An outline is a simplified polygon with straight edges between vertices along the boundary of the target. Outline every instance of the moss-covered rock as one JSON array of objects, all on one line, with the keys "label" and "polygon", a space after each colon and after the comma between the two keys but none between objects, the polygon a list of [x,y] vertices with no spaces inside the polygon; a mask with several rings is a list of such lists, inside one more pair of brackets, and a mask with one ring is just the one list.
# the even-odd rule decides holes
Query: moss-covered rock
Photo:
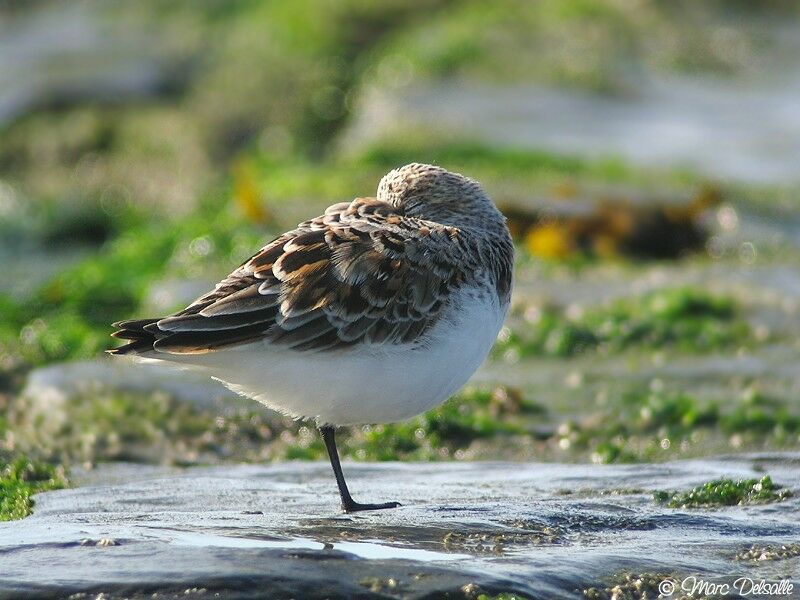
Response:
[{"label": "moss-covered rock", "polygon": [[705,352],[738,346],[752,341],[751,328],[740,315],[741,310],[731,298],[707,293],[697,289],[684,287],[659,290],[637,297],[618,300],[605,307],[587,309],[574,316],[551,307],[528,312],[533,316],[521,324],[515,325],[502,335],[494,351],[495,356],[508,356],[514,359],[529,356],[569,357],[586,351],[598,351],[605,354],[621,352],[633,348],[662,349],[672,347],[684,351]]},{"label": "moss-covered rock", "polygon": [[28,515],[32,512],[33,504],[32,496],[36,493],[48,490],[63,488],[68,484],[63,468],[33,460],[23,455],[16,455],[6,456],[0,453],[0,521],[5,521],[21,519]]},{"label": "moss-covered rock", "polygon": [[654,500],[671,508],[700,508],[780,502],[792,496],[792,492],[773,483],[770,475],[765,475],[759,479],[742,479],[738,480],[722,479],[711,481],[696,487],[686,492],[673,492],[659,491],[654,493]]},{"label": "moss-covered rock", "polygon": [[[88,386],[84,392],[68,396],[53,393],[46,397],[22,397],[14,399],[6,409],[7,418],[4,427],[11,431],[14,448],[60,463],[92,464],[103,461],[118,460],[162,464],[197,464],[227,461],[250,461],[297,459],[326,459],[325,449],[314,427],[271,413],[221,406],[216,410],[193,406],[164,393],[138,393]],[[509,436],[527,434],[520,417],[542,414],[541,408],[523,397],[517,390],[500,386],[493,389],[466,389],[440,407],[403,423],[343,428],[338,438],[342,456],[371,461],[410,459],[425,460],[468,458],[467,450],[478,440],[499,444]]]}]

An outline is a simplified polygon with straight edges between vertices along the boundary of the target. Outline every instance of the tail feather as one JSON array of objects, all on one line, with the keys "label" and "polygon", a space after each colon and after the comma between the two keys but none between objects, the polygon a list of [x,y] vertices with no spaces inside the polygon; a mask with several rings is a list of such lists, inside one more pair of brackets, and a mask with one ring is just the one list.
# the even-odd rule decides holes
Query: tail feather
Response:
[{"label": "tail feather", "polygon": [[159,331],[155,325],[158,319],[150,319],[128,320],[114,323],[113,325],[118,330],[111,334],[115,338],[131,341],[129,343],[107,351],[107,353],[114,355],[139,354],[148,351],[152,351],[154,343],[158,340],[154,331]]}]

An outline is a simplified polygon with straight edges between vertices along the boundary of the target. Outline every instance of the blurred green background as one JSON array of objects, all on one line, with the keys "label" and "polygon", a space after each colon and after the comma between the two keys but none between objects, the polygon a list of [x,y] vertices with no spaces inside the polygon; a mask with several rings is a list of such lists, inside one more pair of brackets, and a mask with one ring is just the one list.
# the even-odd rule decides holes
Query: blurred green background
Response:
[{"label": "blurred green background", "polygon": [[480,180],[509,217],[519,248],[513,311],[489,362],[468,389],[440,409],[404,424],[352,429],[343,452],[356,460],[493,458],[614,461],[657,460],[741,449],[799,447],[797,360],[800,156],[800,6],[789,0],[586,0],[498,1],[232,0],[117,2],[0,1],[0,447],[6,478],[61,481],[61,472],[26,467],[26,460],[90,466],[100,459],[192,464],[205,462],[322,457],[323,449],[310,429],[231,398],[223,389],[97,358],[111,344],[110,322],[179,309],[276,234],[336,202],[372,193],[385,171],[410,161],[437,163]]}]

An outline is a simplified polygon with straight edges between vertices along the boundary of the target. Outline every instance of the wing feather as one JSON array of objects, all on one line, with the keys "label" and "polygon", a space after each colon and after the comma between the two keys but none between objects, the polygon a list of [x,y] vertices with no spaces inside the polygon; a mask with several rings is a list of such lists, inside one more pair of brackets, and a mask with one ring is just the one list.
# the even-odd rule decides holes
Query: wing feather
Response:
[{"label": "wing feather", "polygon": [[257,341],[303,351],[342,348],[357,345],[416,344],[440,317],[454,289],[460,285],[471,266],[458,243],[460,232],[454,228],[404,216],[400,210],[388,203],[369,198],[359,198],[350,203],[339,203],[328,208],[324,214],[273,240],[210,291],[180,312],[164,318],[122,322],[114,335],[134,342],[116,350],[120,353],[150,350],[173,353],[201,353]]}]

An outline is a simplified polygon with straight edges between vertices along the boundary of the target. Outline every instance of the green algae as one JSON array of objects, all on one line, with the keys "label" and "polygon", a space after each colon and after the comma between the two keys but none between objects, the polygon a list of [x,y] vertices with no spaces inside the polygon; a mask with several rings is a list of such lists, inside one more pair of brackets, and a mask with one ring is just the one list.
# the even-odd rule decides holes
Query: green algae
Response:
[{"label": "green algae", "polygon": [[705,352],[731,347],[752,341],[752,333],[748,324],[740,315],[741,311],[731,298],[707,293],[694,288],[683,287],[675,289],[663,289],[637,297],[618,300],[605,307],[589,309],[578,316],[570,317],[563,311],[547,308],[536,312],[532,321],[512,328],[510,332],[500,339],[493,352],[495,356],[511,356],[515,358],[533,356],[571,357],[583,352],[596,351],[606,354],[617,353],[633,348],[675,348],[682,351]]},{"label": "green algae", "polygon": [[696,487],[686,492],[676,492],[658,491],[654,493],[654,498],[658,503],[663,504],[671,508],[700,508],[769,503],[780,502],[792,496],[792,492],[786,489],[782,489],[774,483],[769,475],[765,475],[759,479],[742,479],[738,480],[722,479],[711,481]]},{"label": "green algae", "polygon": [[[717,75],[741,72],[755,59],[756,49],[766,50],[755,28],[737,28],[736,40],[743,53],[735,57],[718,51],[705,33],[708,17],[720,8],[720,3],[704,3],[701,10],[689,11],[670,4],[652,3],[624,6],[603,0],[572,0],[532,3],[521,0],[508,0],[499,3],[464,2],[427,20],[421,26],[399,33],[389,45],[383,60],[390,65],[402,65],[417,79],[461,78],[471,81],[523,81],[569,86],[612,94],[629,92],[634,81],[631,74],[645,72],[713,72]],[[386,83],[391,85],[393,72],[389,70]]]},{"label": "green algae", "polygon": [[766,395],[755,390],[747,390],[732,410],[720,416],[719,421],[720,428],[726,433],[734,435],[745,436],[752,438],[770,436],[780,439],[788,439],[800,432],[800,415],[791,410],[792,405],[784,400]]},{"label": "green algae", "polygon": [[261,231],[225,206],[211,205],[178,224],[162,222],[139,223],[105,243],[98,252],[57,273],[26,298],[14,298],[0,293],[0,310],[4,316],[0,328],[0,356],[10,358],[3,370],[23,369],[62,360],[91,357],[112,346],[110,323],[136,313],[153,282],[165,276],[194,277],[216,270],[220,277],[271,236],[265,231]]},{"label": "green algae", "polygon": [[[512,435],[527,435],[519,419],[520,415],[541,415],[543,410],[540,406],[523,397],[517,390],[503,386],[492,389],[466,388],[439,407],[404,422],[343,428],[339,437],[339,448],[342,455],[356,460],[377,461],[400,460],[437,460],[464,457],[464,453],[475,440],[500,440]],[[325,458],[325,448],[317,436],[307,436],[285,450],[287,458],[308,459]]]},{"label": "green algae", "polygon": [[0,454],[0,521],[20,520],[32,513],[34,502],[32,496],[39,492],[63,488],[68,484],[63,468],[31,459],[23,455],[4,457]]},{"label": "green algae", "polygon": [[13,432],[14,448],[31,453],[56,463],[90,465],[105,461],[127,461],[156,464],[186,465],[214,463],[227,460],[257,462],[275,458],[277,436],[285,428],[297,433],[298,425],[278,416],[273,420],[255,411],[230,409],[220,414],[215,411],[198,408],[162,392],[142,393],[119,391],[96,387],[70,397],[57,399],[17,398],[9,408],[8,429]]},{"label": "green algae", "polygon": [[[54,399],[16,398],[7,409],[7,428],[12,431],[15,447],[58,463],[83,464],[120,460],[149,463],[182,465],[212,463],[224,461],[307,460],[325,459],[326,453],[315,427],[272,413],[266,414],[255,409],[224,409],[221,414],[213,410],[195,407],[164,393],[140,393],[93,388],[51,404]],[[341,456],[360,460],[379,461],[404,459],[431,460],[466,457],[462,454],[476,439],[500,444],[508,435],[525,435],[526,431],[519,422],[519,417],[540,415],[543,409],[523,397],[517,390],[501,386],[493,389],[465,389],[439,408],[406,422],[384,425],[342,428],[338,436]]]},{"label": "green algae", "polygon": [[[793,448],[800,433],[800,418],[785,400],[748,392],[736,401],[716,401],[681,392],[634,388],[607,401],[600,410],[565,418],[549,412],[513,387],[468,387],[438,408],[401,423],[343,427],[337,433],[341,456],[359,461],[504,459],[527,460],[588,460],[599,463],[624,463],[667,460],[701,454],[710,446],[724,450]],[[100,461],[117,460],[184,465],[236,461],[293,460],[326,460],[326,452],[315,427],[258,408],[221,406],[217,409],[196,407],[164,393],[137,393],[90,387],[76,395],[63,399],[23,397],[8,399],[1,405],[0,432],[11,431],[14,447],[55,462],[92,464]],[[741,415],[751,413],[754,405],[759,410],[761,426],[751,431]]]},{"label": "green algae", "polygon": [[[379,425],[363,428],[343,444],[347,453],[361,460],[394,460],[401,458],[428,460],[453,456],[459,450],[466,449],[474,439],[491,438],[500,435],[524,434],[525,429],[515,422],[514,416],[525,411],[540,413],[542,408],[524,401],[516,391],[501,387],[494,390],[466,389],[436,409],[402,423]],[[508,402],[509,394],[514,399]]]},{"label": "green algae", "polygon": [[705,439],[705,446],[716,444],[724,449],[795,447],[800,433],[800,417],[790,400],[766,396],[754,390],[748,390],[736,399],[706,399],[684,392],[633,388],[621,394],[601,410],[562,421],[547,441],[548,445],[569,449],[573,456],[583,456],[585,452],[593,462],[605,463],[661,460],[685,454],[685,449],[696,445],[699,439]]},{"label": "green algae", "polygon": [[602,463],[633,462],[663,458],[666,449],[663,440],[668,440],[668,447],[688,439],[699,429],[716,426],[719,415],[719,407],[714,403],[706,403],[689,394],[664,391],[657,392],[633,390],[623,394],[617,402],[600,412],[580,420],[566,420],[559,426],[553,441],[574,450],[588,452],[593,461]]}]

